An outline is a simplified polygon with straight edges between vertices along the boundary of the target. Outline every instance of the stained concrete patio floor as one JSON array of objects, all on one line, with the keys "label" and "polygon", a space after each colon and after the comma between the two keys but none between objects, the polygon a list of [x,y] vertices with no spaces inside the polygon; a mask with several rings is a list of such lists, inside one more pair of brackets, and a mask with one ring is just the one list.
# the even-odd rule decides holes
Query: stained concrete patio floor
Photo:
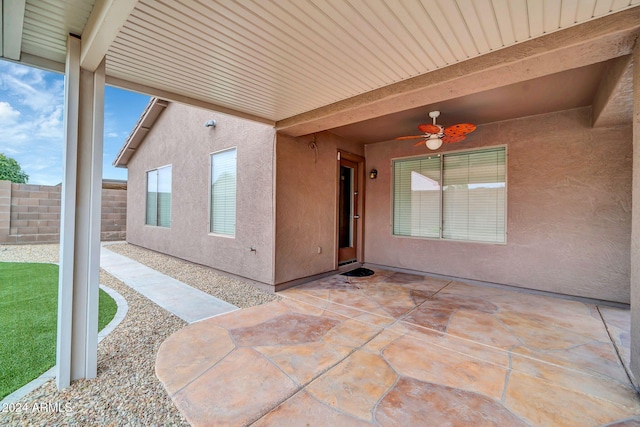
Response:
[{"label": "stained concrete patio floor", "polygon": [[547,425],[559,426],[640,425],[640,403],[618,354],[628,359],[629,310],[481,286],[377,269],[375,275],[364,278],[351,278],[337,275],[282,292],[283,300],[211,318],[187,326],[164,341],[157,356],[156,373],[178,408],[193,425],[319,426],[376,425],[385,426],[498,425],[502,426]]}]

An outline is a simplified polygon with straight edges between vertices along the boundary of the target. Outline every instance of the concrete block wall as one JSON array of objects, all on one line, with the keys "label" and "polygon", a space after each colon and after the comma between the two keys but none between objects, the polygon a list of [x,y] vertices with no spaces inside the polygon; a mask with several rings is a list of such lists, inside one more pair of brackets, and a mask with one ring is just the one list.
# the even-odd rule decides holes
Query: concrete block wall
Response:
[{"label": "concrete block wall", "polygon": [[128,191],[121,189],[102,189],[102,208],[101,231],[101,240],[105,241],[126,240],[127,193]]},{"label": "concrete block wall", "polygon": [[[0,181],[0,243],[18,244],[27,243],[58,243],[60,238],[60,224],[61,186],[49,186],[12,183],[8,181]],[[124,240],[126,236],[126,189],[111,189],[103,188],[101,236],[101,240]]]},{"label": "concrete block wall", "polygon": [[7,181],[0,181],[0,243],[7,243],[9,239],[8,238],[10,231],[10,218],[11,196],[11,182]]},{"label": "concrete block wall", "polygon": [[10,236],[15,239],[15,243],[59,242],[60,224],[60,206],[61,186],[47,186],[12,183],[11,190]]}]

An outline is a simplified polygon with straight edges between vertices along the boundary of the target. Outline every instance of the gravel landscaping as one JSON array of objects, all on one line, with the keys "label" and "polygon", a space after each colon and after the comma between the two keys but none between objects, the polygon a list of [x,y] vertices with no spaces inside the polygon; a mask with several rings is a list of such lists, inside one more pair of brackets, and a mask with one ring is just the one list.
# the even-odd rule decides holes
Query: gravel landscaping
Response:
[{"label": "gravel landscaping", "polygon": [[107,249],[132,259],[182,282],[241,308],[246,308],[281,299],[278,295],[264,292],[245,282],[218,272],[210,268],[136,246],[124,243],[107,245]]},{"label": "gravel landscaping", "polygon": [[[87,425],[150,426],[189,425],[176,409],[155,375],[155,359],[159,346],[169,336],[187,324],[139,294],[102,270],[99,282],[120,293],[127,301],[129,309],[124,321],[98,345],[98,375],[96,379],[74,381],[70,387],[62,391],[57,391],[53,380],[35,390],[10,407],[0,407],[0,425],[16,426]],[[127,244],[109,245],[110,250],[119,253],[240,307],[248,307],[279,299],[276,295],[265,293],[237,279],[226,276],[211,269]],[[59,245],[0,245],[0,261],[27,262],[58,262]]]},{"label": "gravel landscaping", "polygon": [[0,245],[0,262],[24,262],[47,263],[54,263],[58,262],[59,256],[59,244],[41,244],[39,245]]}]

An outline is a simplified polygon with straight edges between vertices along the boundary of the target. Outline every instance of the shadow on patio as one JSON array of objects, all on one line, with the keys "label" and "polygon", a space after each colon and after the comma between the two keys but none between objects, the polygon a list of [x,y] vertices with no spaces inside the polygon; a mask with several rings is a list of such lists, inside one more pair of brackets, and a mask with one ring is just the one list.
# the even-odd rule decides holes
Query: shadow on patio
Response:
[{"label": "shadow on patio", "polygon": [[422,425],[600,425],[626,419],[629,426],[640,419],[640,402],[615,349],[628,361],[629,311],[490,287],[484,287],[377,269],[375,275],[364,278],[334,276],[281,292],[283,300],[201,321],[184,328],[164,342],[158,353],[156,373],[179,409],[193,425]]}]

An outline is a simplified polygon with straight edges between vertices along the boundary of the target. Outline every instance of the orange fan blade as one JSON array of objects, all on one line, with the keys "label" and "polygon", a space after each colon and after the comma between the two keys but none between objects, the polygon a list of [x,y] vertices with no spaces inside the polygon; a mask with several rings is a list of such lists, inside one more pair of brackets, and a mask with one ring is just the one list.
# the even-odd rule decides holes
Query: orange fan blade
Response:
[{"label": "orange fan blade", "polygon": [[464,123],[466,124],[458,124],[447,127],[444,131],[444,135],[464,135],[472,132],[476,129],[476,125],[472,124]]},{"label": "orange fan blade", "polygon": [[418,126],[419,130],[425,133],[432,134],[436,134],[440,132],[440,130],[439,126],[432,124],[422,124]]},{"label": "orange fan blade", "polygon": [[464,134],[451,134],[449,135],[445,135],[441,140],[445,143],[454,143],[459,142],[467,138]]},{"label": "orange fan blade", "polygon": [[424,140],[422,140],[414,144],[414,148],[415,147],[426,144],[426,141]]},{"label": "orange fan blade", "polygon": [[410,139],[425,138],[425,135],[417,135],[413,136],[404,136],[395,138],[395,140],[406,140]]}]

